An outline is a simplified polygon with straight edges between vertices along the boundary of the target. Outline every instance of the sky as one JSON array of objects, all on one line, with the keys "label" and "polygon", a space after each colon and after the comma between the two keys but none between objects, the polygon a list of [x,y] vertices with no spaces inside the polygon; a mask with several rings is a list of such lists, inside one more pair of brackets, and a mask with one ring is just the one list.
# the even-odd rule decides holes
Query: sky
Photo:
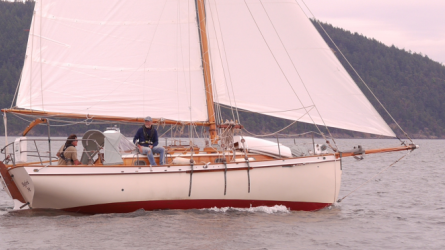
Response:
[{"label": "sky", "polygon": [[[373,38],[389,46],[393,45],[401,49],[426,55],[431,59],[445,65],[445,0],[296,0],[303,8],[309,17],[314,17],[320,20],[352,32],[356,32],[369,38]],[[304,3],[308,6],[312,14],[306,9]]]},{"label": "sky", "polygon": [[[295,0],[305,9],[303,2],[308,6],[312,13],[318,20],[332,24],[333,26],[361,34],[369,38],[373,38],[389,46],[393,45],[401,49],[426,55],[433,60],[445,64],[445,0]],[[308,18],[313,16],[308,13]],[[305,12],[309,13],[306,9]]]}]

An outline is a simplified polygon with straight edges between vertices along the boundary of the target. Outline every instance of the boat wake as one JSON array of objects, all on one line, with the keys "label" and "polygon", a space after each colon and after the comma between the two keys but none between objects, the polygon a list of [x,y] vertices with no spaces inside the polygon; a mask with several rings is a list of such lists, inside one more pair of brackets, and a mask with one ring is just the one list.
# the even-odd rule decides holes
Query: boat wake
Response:
[{"label": "boat wake", "polygon": [[258,212],[270,214],[279,213],[290,213],[290,208],[289,210],[286,206],[280,205],[276,205],[272,207],[264,206],[245,208],[226,207],[218,208],[216,207],[208,209],[200,209],[209,211],[218,212],[224,213],[233,211],[244,212],[248,212],[253,213]]},{"label": "boat wake", "polygon": [[10,207],[0,207],[0,216],[7,214],[9,213],[7,212],[11,210],[14,208]]}]

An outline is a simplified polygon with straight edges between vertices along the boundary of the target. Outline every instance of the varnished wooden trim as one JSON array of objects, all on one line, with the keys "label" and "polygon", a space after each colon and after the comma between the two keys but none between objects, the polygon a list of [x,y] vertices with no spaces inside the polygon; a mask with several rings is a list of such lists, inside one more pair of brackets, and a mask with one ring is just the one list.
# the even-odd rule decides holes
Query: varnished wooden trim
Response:
[{"label": "varnished wooden trim", "polygon": [[218,139],[217,131],[216,130],[215,117],[213,97],[213,93],[211,80],[210,65],[207,34],[206,33],[206,24],[205,9],[204,0],[198,0],[197,2],[199,25],[200,30],[202,61],[203,62],[204,78],[206,93],[207,112],[210,125],[209,131],[210,135],[210,139],[212,144],[216,144]]},{"label": "varnished wooden trim", "polygon": [[[144,117],[128,117],[108,116],[89,114],[62,113],[56,112],[50,112],[34,110],[18,109],[1,109],[2,112],[19,114],[36,116],[47,117],[69,118],[80,119],[89,119],[98,120],[113,121],[133,123],[144,123]],[[188,125],[192,124],[198,126],[211,126],[212,124],[211,122],[195,121],[189,122],[191,121],[179,121],[171,120],[167,119],[153,118],[153,123],[159,123],[173,125],[181,124],[184,125]]]},{"label": "varnished wooden trim", "polygon": [[[408,146],[396,147],[386,148],[374,149],[364,150],[364,154],[369,154],[384,153],[401,151],[412,150],[416,149],[418,147],[415,145],[410,145]],[[345,157],[349,157],[358,155],[362,155],[361,154],[360,152],[341,152],[339,153],[335,153],[336,158]],[[340,155],[341,153],[341,157]]]},{"label": "varnished wooden trim", "polygon": [[39,124],[46,123],[47,123],[47,119],[42,118],[38,118],[36,119],[29,124],[27,128],[23,131],[22,136],[26,136],[29,131],[33,128]]},{"label": "varnished wooden trim", "polygon": [[[51,161],[44,161],[40,162],[40,161],[38,162],[22,163],[16,163],[16,166],[11,166],[11,168],[22,167],[24,167],[32,165],[35,165],[44,166],[40,164],[44,163],[48,163]],[[53,160],[50,162],[58,162],[58,160]],[[53,165],[56,166],[58,165]]]},{"label": "varnished wooden trim", "polygon": [[26,202],[15,183],[10,174],[7,168],[3,163],[4,162],[0,162],[0,172],[3,179],[7,187],[9,192],[14,200],[15,199],[16,199],[23,203],[27,203]]}]

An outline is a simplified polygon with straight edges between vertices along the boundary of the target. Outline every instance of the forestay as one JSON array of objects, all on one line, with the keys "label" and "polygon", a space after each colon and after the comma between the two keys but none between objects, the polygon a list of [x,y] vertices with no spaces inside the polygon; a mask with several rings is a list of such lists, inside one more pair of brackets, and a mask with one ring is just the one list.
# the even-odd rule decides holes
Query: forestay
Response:
[{"label": "forestay", "polygon": [[213,79],[216,90],[215,102],[277,117],[357,131],[389,136],[395,136],[393,132],[380,116],[345,70],[296,2],[292,0],[248,0],[244,1],[234,0],[206,0],[206,6]]},{"label": "forestay", "polygon": [[26,57],[17,99],[17,106],[21,108],[54,112],[83,114],[128,117],[143,117],[149,115],[153,117],[185,121],[208,121],[206,105],[195,5],[193,0],[170,1],[164,0],[148,0],[144,1],[132,0],[121,1],[117,0],[99,1],[77,0],[45,0],[37,1],[30,29]]}]

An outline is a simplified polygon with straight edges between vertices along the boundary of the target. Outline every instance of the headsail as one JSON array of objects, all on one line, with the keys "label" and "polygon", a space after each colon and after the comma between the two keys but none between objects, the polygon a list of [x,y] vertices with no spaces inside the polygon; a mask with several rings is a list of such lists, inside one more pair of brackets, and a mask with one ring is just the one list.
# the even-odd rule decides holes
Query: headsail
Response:
[{"label": "headsail", "polygon": [[362,93],[311,23],[299,6],[294,0],[267,1],[261,0],[207,0],[207,18],[213,79],[217,94],[215,101],[224,104],[277,117],[357,131],[388,136],[394,136],[393,132]]},{"label": "headsail", "polygon": [[65,113],[128,117],[143,117],[149,115],[153,117],[170,119],[180,121],[204,121],[208,119],[206,105],[195,3],[193,0],[181,1],[154,0],[140,1],[135,0],[121,1],[117,0],[101,1],[69,0],[64,1],[47,0],[36,2],[35,10],[31,25],[24,68],[21,79],[17,102],[19,108]]},{"label": "headsail", "polygon": [[[110,117],[143,117],[149,115],[155,118],[163,118],[176,121],[208,121],[200,42],[195,1],[148,0],[144,1],[133,0],[125,1],[45,0],[36,3],[17,100],[17,108],[69,114]],[[211,68],[214,90],[215,102],[277,117],[357,131],[389,136],[395,135],[359,89],[294,0],[267,1],[259,0],[205,0],[207,34],[209,39]]]}]

